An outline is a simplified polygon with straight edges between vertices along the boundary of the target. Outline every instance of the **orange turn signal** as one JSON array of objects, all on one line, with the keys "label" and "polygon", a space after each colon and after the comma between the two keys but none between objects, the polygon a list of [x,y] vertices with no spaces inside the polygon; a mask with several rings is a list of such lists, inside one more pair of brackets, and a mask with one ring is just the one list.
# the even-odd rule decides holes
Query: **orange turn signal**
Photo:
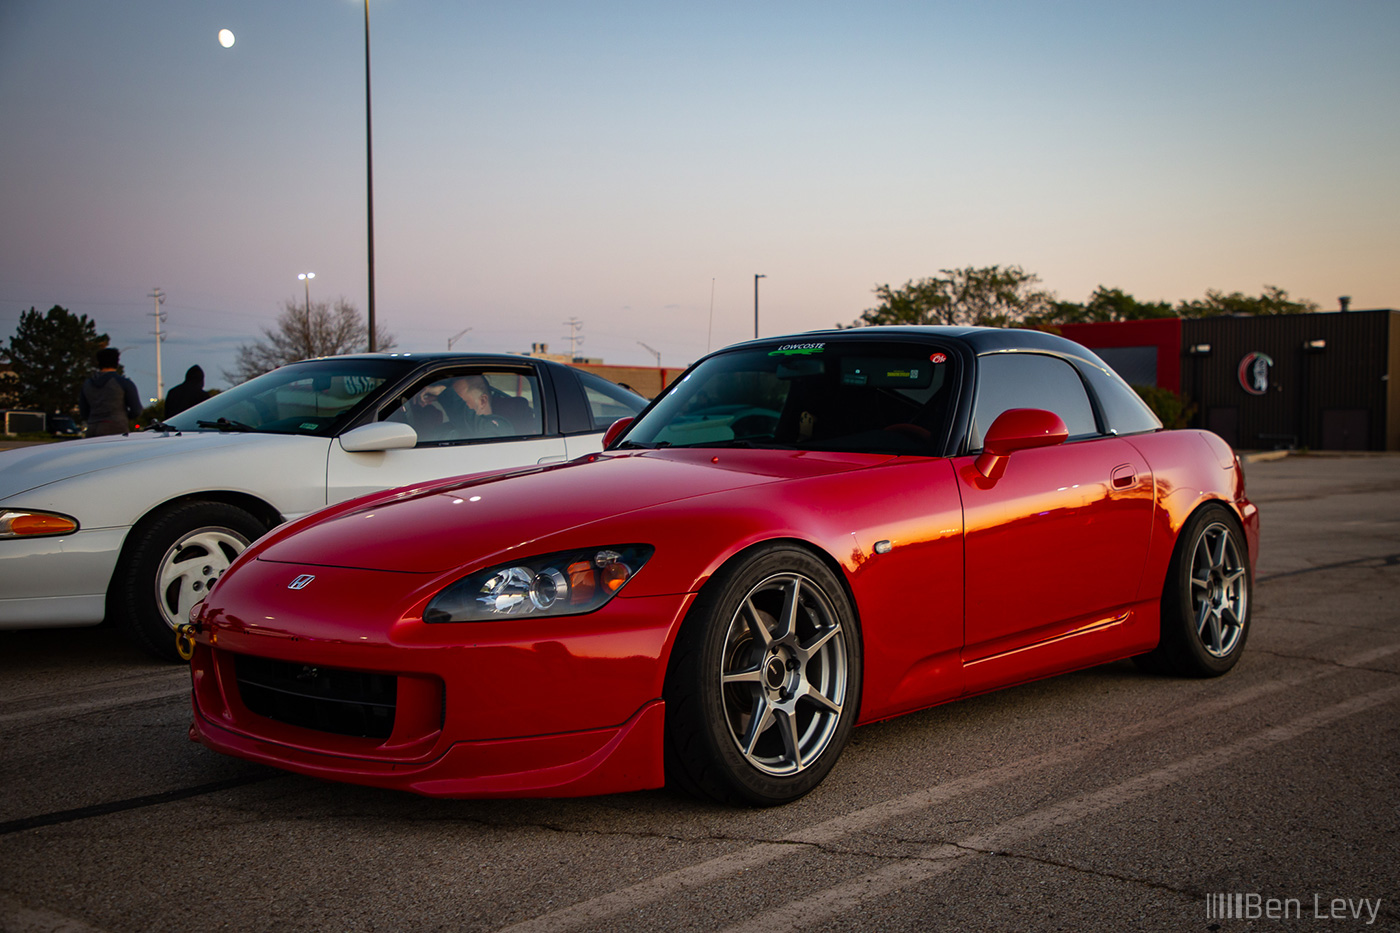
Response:
[{"label": "orange turn signal", "polygon": [[14,537],[29,536],[56,535],[71,533],[79,529],[76,521],[63,515],[37,512],[7,512],[0,515],[0,531]]},{"label": "orange turn signal", "polygon": [[611,592],[617,591],[631,576],[631,570],[626,564],[620,561],[615,561],[603,567],[600,574],[602,585]]}]

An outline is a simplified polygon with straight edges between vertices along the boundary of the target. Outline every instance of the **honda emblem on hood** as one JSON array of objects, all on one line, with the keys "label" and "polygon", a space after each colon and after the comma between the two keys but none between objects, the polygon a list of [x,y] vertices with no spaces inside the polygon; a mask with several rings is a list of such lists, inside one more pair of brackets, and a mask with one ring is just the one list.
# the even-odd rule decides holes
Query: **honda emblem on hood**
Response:
[{"label": "honda emblem on hood", "polygon": [[288,589],[299,590],[307,586],[311,581],[315,579],[315,576],[310,574],[302,574],[297,577],[288,585]]}]

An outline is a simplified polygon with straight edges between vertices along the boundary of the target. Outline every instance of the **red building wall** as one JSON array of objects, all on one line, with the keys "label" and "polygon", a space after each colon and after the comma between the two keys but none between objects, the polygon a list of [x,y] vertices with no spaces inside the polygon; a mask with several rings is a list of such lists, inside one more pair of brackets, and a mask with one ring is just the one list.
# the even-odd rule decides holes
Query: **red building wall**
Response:
[{"label": "red building wall", "polygon": [[1160,318],[1148,320],[1060,325],[1059,330],[1064,337],[1073,340],[1090,349],[1155,346],[1157,350],[1157,386],[1177,392],[1181,392],[1182,320],[1177,318]]}]

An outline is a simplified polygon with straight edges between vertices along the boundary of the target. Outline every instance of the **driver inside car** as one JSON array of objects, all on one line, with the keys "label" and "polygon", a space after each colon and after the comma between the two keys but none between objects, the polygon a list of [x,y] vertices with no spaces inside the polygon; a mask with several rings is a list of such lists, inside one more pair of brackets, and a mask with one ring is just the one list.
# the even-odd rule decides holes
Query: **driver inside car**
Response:
[{"label": "driver inside car", "polygon": [[465,411],[460,414],[468,436],[486,437],[505,436],[515,433],[513,427],[504,416],[493,413],[491,389],[485,377],[481,375],[467,375],[452,381],[452,390],[465,404]]}]

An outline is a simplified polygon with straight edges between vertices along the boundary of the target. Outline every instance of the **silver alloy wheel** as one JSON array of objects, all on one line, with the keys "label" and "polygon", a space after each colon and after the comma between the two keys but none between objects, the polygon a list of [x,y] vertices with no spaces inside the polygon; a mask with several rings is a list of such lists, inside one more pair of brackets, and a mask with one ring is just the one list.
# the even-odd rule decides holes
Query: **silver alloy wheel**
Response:
[{"label": "silver alloy wheel", "polygon": [[208,590],[227,569],[231,563],[250,543],[243,535],[224,527],[211,526],[195,529],[183,535],[166,551],[159,564],[156,587],[156,602],[164,622],[173,629],[176,624],[187,621],[190,608],[204,597]]},{"label": "silver alloy wheel", "polygon": [[829,745],[841,721],[850,673],[846,646],[838,614],[823,590],[807,576],[782,572],[766,578],[751,589],[730,620],[722,652],[723,668],[720,675],[724,710],[731,738],[747,762],[767,775],[794,776],[809,767]]},{"label": "silver alloy wheel", "polygon": [[1234,650],[1242,637],[1248,606],[1247,571],[1231,528],[1223,522],[1211,522],[1197,540],[1191,559],[1191,595],[1197,631],[1205,651],[1214,658],[1224,658]]}]

